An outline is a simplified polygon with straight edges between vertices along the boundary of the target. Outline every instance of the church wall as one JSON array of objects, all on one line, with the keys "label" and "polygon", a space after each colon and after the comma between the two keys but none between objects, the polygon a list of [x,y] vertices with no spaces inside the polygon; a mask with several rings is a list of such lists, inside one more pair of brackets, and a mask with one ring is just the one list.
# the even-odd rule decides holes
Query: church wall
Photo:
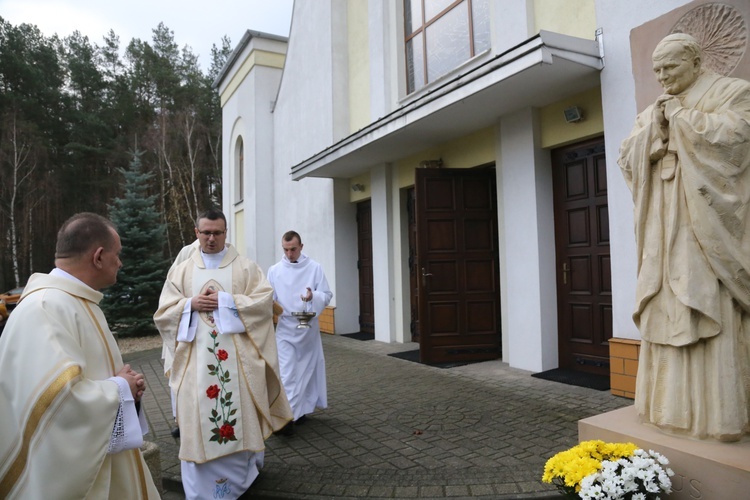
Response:
[{"label": "church wall", "polygon": [[[275,98],[282,72],[277,64],[263,65],[262,60],[275,61],[270,55],[282,57],[286,47],[285,42],[253,37],[234,67],[235,73],[227,76],[221,95],[224,103],[222,111],[225,192],[223,209],[231,226],[229,236],[231,242],[238,246],[242,254],[256,261],[265,270],[275,259],[274,248],[267,243],[273,233],[274,217],[269,208],[273,206],[273,135],[271,103]],[[238,138],[242,138],[244,158],[242,202],[234,198],[236,168],[239,155],[236,151]],[[255,57],[258,51],[267,55],[260,58]],[[241,84],[235,85],[239,79]]]},{"label": "church wall", "polygon": [[[541,131],[541,145],[545,148],[554,148],[593,137],[602,135],[604,130],[601,95],[601,89],[597,87],[544,107],[540,109]],[[583,118],[580,122],[568,123],[565,119],[564,110],[575,105],[582,111]]]},{"label": "church wall", "polygon": [[596,19],[594,5],[594,0],[567,0],[563,2],[556,0],[533,0],[533,12],[534,32],[537,33],[541,30],[554,32],[587,39],[595,39]]},{"label": "church wall", "polygon": [[621,142],[630,132],[636,116],[635,84],[630,49],[630,33],[632,29],[687,3],[683,0],[666,0],[658,2],[643,0],[625,3],[605,0],[597,0],[597,17],[599,26],[603,29],[606,65],[601,74],[603,111],[607,164],[613,296],[613,336],[628,339],[641,339],[632,319],[634,304],[637,272],[633,220],[633,206],[631,194],[625,183],[617,162]]},{"label": "church wall", "polygon": [[[273,213],[275,218],[274,233],[267,243],[272,246],[275,260],[281,259],[281,236],[286,230],[294,229],[301,234],[306,254],[321,263],[331,284],[337,282],[337,266],[335,242],[336,229],[334,222],[334,187],[331,179],[306,178],[300,181],[292,181],[289,174],[293,166],[333,143],[337,138],[335,132],[344,122],[344,128],[348,130],[348,117],[344,120],[340,117],[341,109],[334,105],[335,81],[340,81],[341,60],[334,61],[334,45],[345,48],[346,30],[333,26],[339,19],[332,10],[334,1],[323,0],[314,2],[295,2],[286,62],[273,113],[273,166],[274,176],[273,191],[275,195]],[[336,288],[330,306],[337,306],[340,298],[351,291]]]},{"label": "church wall", "polygon": [[370,92],[369,37],[367,3],[360,0],[347,0],[348,21],[347,25],[349,70],[348,81],[349,100],[351,104],[349,126],[349,132],[352,133],[371,123],[370,102]]}]

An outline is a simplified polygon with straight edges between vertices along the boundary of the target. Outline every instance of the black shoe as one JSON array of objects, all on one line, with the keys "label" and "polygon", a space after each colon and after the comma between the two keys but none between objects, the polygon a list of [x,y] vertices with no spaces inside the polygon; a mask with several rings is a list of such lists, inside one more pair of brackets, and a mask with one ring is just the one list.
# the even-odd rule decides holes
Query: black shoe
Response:
[{"label": "black shoe", "polygon": [[173,438],[179,438],[180,436],[180,431],[179,427],[176,427],[171,430],[171,434]]},{"label": "black shoe", "polygon": [[284,436],[293,436],[295,433],[295,423],[294,421],[290,421],[281,429],[276,433],[283,435]]},{"label": "black shoe", "polygon": [[295,425],[300,425],[304,424],[307,420],[307,416],[305,415],[301,416],[301,417],[294,421]]}]

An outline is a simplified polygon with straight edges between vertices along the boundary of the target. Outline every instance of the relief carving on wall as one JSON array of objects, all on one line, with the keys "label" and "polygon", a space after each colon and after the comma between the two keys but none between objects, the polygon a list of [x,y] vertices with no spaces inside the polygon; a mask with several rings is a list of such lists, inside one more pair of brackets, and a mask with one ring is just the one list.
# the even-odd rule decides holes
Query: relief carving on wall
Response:
[{"label": "relief carving on wall", "polygon": [[670,33],[685,33],[694,37],[703,49],[704,60],[703,65],[724,76],[730,75],[734,71],[747,50],[748,29],[747,24],[740,13],[734,7],[721,3],[709,3],[692,9],[681,17],[673,27]]},{"label": "relief carving on wall", "polygon": [[662,91],[653,75],[651,55],[657,44],[667,35],[675,33],[685,33],[694,37],[703,50],[704,57],[703,66],[708,68],[721,75],[750,80],[750,49],[748,51],[750,26],[750,0],[724,0],[720,2],[701,0],[696,0],[686,4],[631,30],[630,37],[632,65],[635,85],[637,110],[641,111],[658,97]]}]

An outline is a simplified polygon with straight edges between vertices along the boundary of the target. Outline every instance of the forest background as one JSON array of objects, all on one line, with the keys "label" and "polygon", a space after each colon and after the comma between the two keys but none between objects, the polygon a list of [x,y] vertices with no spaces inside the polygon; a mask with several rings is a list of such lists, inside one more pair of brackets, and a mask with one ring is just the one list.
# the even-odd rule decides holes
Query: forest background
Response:
[{"label": "forest background", "polygon": [[[151,42],[134,38],[122,49],[119,37],[111,30],[100,45],[77,32],[63,38],[43,35],[35,25],[23,24],[14,27],[0,16],[0,236],[0,292],[24,284],[33,272],[49,272],[54,266],[54,247],[58,228],[70,216],[83,210],[111,216],[117,201],[120,205],[133,196],[148,201],[147,206],[133,204],[135,220],[116,220],[134,227],[117,229],[133,234],[148,233],[147,245],[134,262],[125,262],[118,279],[130,274],[131,281],[146,257],[151,260],[147,279],[160,283],[155,297],[134,297],[148,303],[145,309],[151,315],[169,265],[182,247],[194,240],[193,221],[199,212],[210,206],[221,206],[221,111],[218,93],[211,87],[231,53],[230,40],[225,36],[211,49],[209,69],[204,74],[189,46],[178,48],[172,31],[161,22],[154,30]],[[126,176],[130,171],[141,184],[127,186]],[[138,229],[145,220],[151,226]],[[130,243],[123,238],[124,248]]]}]

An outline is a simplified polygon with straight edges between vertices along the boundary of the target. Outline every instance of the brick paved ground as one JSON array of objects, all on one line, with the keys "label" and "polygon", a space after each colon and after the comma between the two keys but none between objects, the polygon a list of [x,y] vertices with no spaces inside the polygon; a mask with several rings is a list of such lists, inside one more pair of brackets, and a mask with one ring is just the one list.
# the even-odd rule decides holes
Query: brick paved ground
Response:
[{"label": "brick paved ground", "polygon": [[[598,391],[532,378],[529,372],[512,369],[498,361],[441,369],[390,357],[387,353],[417,348],[415,344],[386,344],[323,334],[329,387],[329,409],[315,413],[292,437],[273,436],[268,440],[264,469],[245,497],[274,499],[413,498],[451,499],[474,498],[497,499],[554,498],[554,489],[540,481],[544,463],[553,454],[577,443],[577,420],[631,404],[631,400],[613,396],[607,391]],[[172,418],[168,392],[158,349],[125,356],[127,361],[146,374],[149,386],[145,402],[152,431],[146,438],[159,444],[166,500],[182,498],[177,455],[179,442],[171,437]]]}]

